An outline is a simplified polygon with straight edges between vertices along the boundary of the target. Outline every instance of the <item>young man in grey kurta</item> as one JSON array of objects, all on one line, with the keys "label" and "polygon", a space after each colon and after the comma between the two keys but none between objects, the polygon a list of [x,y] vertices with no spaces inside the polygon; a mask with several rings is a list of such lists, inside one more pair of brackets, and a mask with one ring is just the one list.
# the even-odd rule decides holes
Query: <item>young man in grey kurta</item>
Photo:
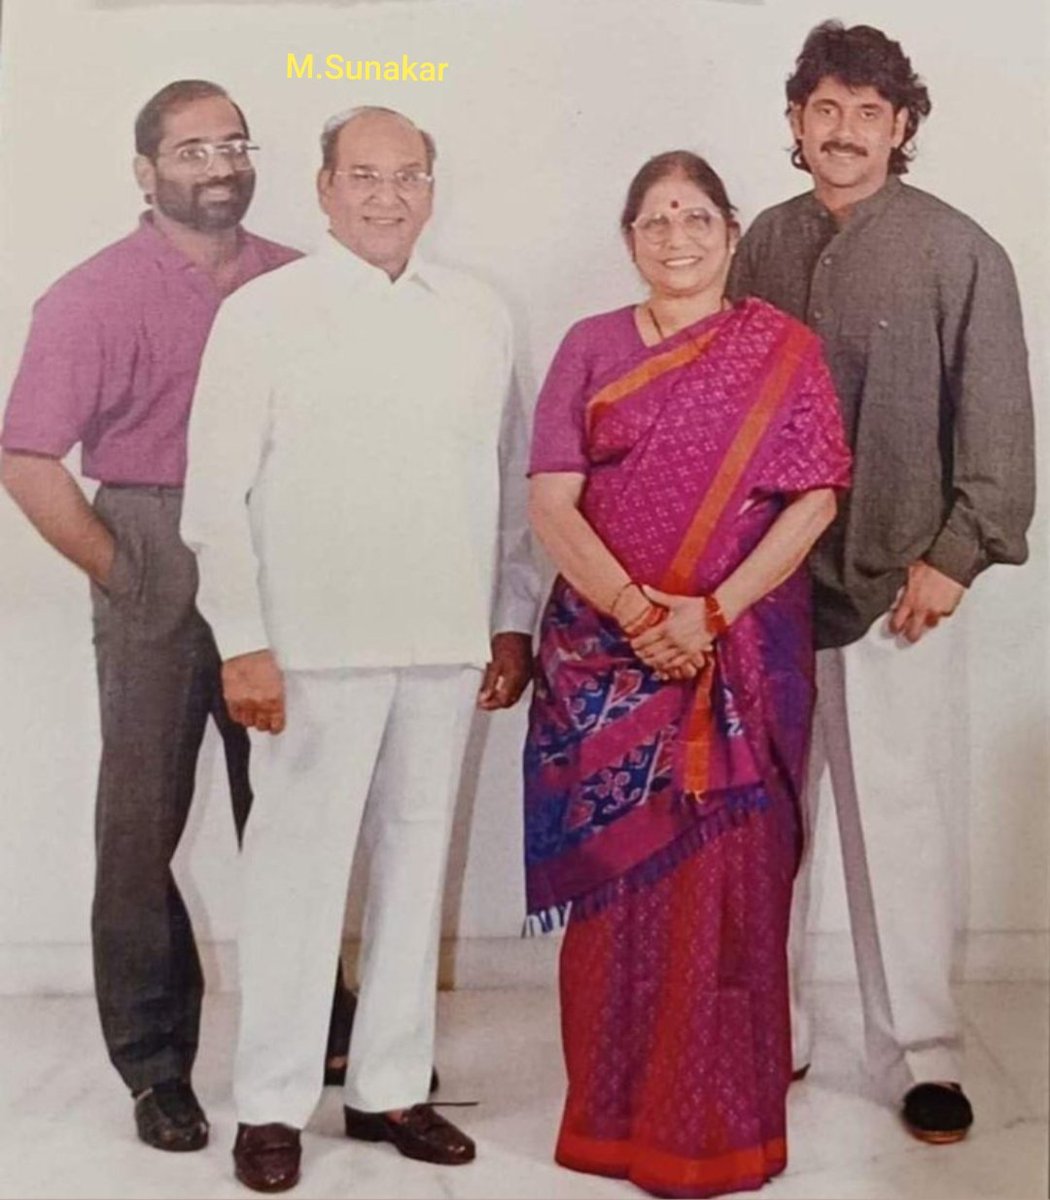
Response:
[{"label": "young man in grey kurta", "polygon": [[[739,247],[731,283],[735,295],[759,295],[803,320],[822,335],[855,456],[853,488],[812,557],[819,692],[806,818],[812,832],[820,777],[828,766],[837,808],[871,1069],[890,1097],[904,1099],[903,1114],[911,1131],[926,1141],[945,1142],[965,1136],[973,1114],[958,1084],[961,1043],[948,983],[954,918],[952,824],[966,818],[958,745],[965,728],[963,644],[948,619],[976,575],[995,562],[1024,562],[1034,487],[1032,412],[1021,312],[1013,271],[1004,250],[969,217],[899,179],[908,167],[907,146],[929,108],[928,94],[898,45],[877,30],[828,22],[811,32],[787,88],[797,167],[812,172],[815,189],[759,214]],[[803,863],[793,912],[792,957],[797,986],[810,893]],[[796,1069],[809,1062],[809,1023],[803,1006],[794,1003]]]}]

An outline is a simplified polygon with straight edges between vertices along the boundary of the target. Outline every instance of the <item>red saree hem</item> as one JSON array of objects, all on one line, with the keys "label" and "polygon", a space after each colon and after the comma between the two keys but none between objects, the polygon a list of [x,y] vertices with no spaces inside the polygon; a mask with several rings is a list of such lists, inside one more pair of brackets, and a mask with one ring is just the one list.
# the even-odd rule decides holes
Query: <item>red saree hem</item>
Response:
[{"label": "red saree hem", "polygon": [[671,870],[638,889],[622,885],[617,895],[592,916],[571,912],[560,957],[562,1031],[568,1087],[555,1158],[575,1170],[626,1178],[656,1196],[702,1197],[757,1188],[786,1166],[786,1098],[791,1075],[791,1045],[785,945],[793,874],[796,821],[793,803],[774,800],[682,858]]},{"label": "red saree hem", "polygon": [[707,1197],[735,1191],[755,1190],[786,1169],[787,1149],[785,1138],[774,1138],[762,1144],[708,1157],[689,1158],[665,1152],[635,1139],[616,1141],[587,1137],[564,1130],[560,1131],[554,1158],[560,1166],[581,1172],[629,1180],[653,1195],[671,1197]]}]

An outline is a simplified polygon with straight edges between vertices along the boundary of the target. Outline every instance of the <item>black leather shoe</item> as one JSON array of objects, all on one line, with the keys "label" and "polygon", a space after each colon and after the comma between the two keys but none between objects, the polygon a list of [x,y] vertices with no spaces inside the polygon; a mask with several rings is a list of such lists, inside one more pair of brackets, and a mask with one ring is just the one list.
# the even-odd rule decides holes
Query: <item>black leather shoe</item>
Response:
[{"label": "black leather shoe", "polygon": [[233,1150],[236,1178],[247,1187],[260,1192],[279,1192],[293,1188],[300,1179],[301,1152],[300,1130],[280,1123],[271,1123],[255,1125],[240,1123]]},{"label": "black leather shoe", "polygon": [[967,1134],[974,1120],[972,1106],[958,1083],[924,1082],[910,1089],[903,1098],[902,1117],[910,1133],[922,1141],[933,1144],[949,1144],[962,1140]]},{"label": "black leather shoe", "polygon": [[474,1160],[476,1152],[475,1144],[468,1136],[437,1113],[431,1105],[417,1104],[405,1110],[400,1118],[396,1119],[385,1113],[367,1113],[344,1105],[345,1128],[348,1137],[371,1142],[389,1141],[405,1157],[440,1165],[461,1165]]},{"label": "black leather shoe", "polygon": [[159,1149],[177,1152],[199,1150],[207,1144],[209,1127],[208,1122],[188,1082],[173,1079],[160,1082],[136,1095],[134,1111],[136,1126],[139,1138],[149,1145]]}]

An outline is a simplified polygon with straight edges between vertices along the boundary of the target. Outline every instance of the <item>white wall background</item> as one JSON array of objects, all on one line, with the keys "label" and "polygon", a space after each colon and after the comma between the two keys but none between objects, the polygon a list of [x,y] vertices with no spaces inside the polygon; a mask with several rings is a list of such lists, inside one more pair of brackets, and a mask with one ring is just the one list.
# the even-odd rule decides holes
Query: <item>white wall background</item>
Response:
[{"label": "white wall background", "polygon": [[[516,315],[523,385],[533,395],[562,331],[579,315],[625,303],[639,291],[617,236],[617,214],[630,174],[652,153],[680,146],[698,149],[722,172],[746,222],[763,206],[805,189],[807,178],[789,166],[782,86],[807,29],[828,15],[878,25],[902,42],[931,88],[935,107],[909,180],[972,214],[1008,248],[1020,277],[1040,415],[1041,459],[1046,462],[1050,362],[1044,336],[1050,314],[1048,46],[1044,0],[1001,0],[994,6],[919,5],[912,0],[848,0],[830,11],[826,0],[739,4],[702,0],[427,0],[380,3],[90,4],[82,0],[8,0],[4,7],[0,192],[0,385],[5,390],[17,363],[32,301],[58,274],[131,228],[140,206],[130,171],[133,114],[154,89],[179,76],[215,78],[244,106],[262,150],[251,229],[306,247],[322,228],[311,191],[323,118],[352,103],[377,102],[401,108],[436,135],[439,147],[437,213],[425,240],[432,256],[472,267],[501,287]],[[0,499],[0,815],[0,990],[87,988],[94,778],[99,747],[86,583],[34,534],[6,497]],[[1044,506],[1025,569],[994,569],[976,584],[966,604],[972,647],[972,814],[959,828],[969,847],[969,974],[1039,975],[1047,967],[1047,538]],[[495,979],[509,966],[544,975],[551,950],[514,942],[521,920],[519,751],[524,710],[478,722],[468,758],[445,926],[459,940],[460,978]],[[236,929],[236,857],[213,740],[202,758],[198,803],[178,863],[201,937],[225,944]],[[287,80],[286,55],[310,51],[358,57],[444,60],[450,63],[443,85]],[[835,854],[829,854],[824,901],[814,918],[825,976],[847,971],[845,906]]]}]

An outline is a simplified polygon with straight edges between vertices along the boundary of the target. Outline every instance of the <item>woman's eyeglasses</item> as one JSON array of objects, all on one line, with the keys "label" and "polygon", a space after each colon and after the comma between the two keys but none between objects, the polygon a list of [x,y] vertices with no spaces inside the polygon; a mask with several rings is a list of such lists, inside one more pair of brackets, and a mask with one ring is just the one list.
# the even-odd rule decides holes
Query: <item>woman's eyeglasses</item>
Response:
[{"label": "woman's eyeglasses", "polygon": [[685,234],[695,240],[705,240],[717,225],[719,217],[705,208],[699,207],[692,207],[669,212],[662,212],[640,215],[631,224],[631,228],[649,244],[656,246],[662,245],[670,239],[673,224],[677,223]]}]

